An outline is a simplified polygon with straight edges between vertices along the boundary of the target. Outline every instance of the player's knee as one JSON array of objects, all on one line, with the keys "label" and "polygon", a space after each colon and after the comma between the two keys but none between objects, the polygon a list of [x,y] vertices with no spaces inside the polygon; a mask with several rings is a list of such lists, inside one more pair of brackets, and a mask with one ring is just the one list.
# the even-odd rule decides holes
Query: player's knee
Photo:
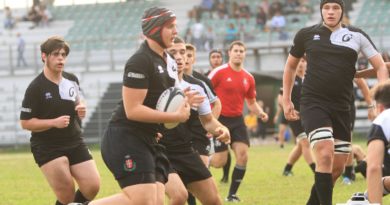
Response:
[{"label": "player's knee", "polygon": [[236,158],[237,156],[236,162],[237,160],[237,164],[239,164],[246,165],[248,160],[248,155],[247,151],[242,151],[238,152]]},{"label": "player's knee", "polygon": [[220,197],[218,196],[220,195],[215,194],[214,195],[210,195],[206,200],[201,201],[202,204],[213,205],[221,205],[222,203],[222,201]]},{"label": "player's knee", "polygon": [[90,200],[94,199],[98,193],[100,189],[100,182],[98,181],[95,182],[91,182],[91,184],[88,184],[90,185],[84,188],[85,191],[82,192],[85,197]]},{"label": "player's knee", "polygon": [[180,205],[185,204],[188,198],[188,194],[187,190],[181,190],[183,191],[176,192],[174,195],[170,196],[170,204],[173,205]]}]

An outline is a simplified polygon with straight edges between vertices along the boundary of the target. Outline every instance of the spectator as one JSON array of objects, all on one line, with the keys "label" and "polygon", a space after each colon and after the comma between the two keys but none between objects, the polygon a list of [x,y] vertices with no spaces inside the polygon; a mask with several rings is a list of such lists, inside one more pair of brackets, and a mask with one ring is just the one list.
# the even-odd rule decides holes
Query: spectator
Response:
[{"label": "spectator", "polygon": [[32,21],[34,23],[30,28],[30,29],[34,29],[37,25],[38,27],[40,20],[41,22],[42,17],[41,15],[39,6],[32,6],[30,10],[29,11],[26,16],[23,17],[23,20],[26,21]]},{"label": "spectator", "polygon": [[268,0],[264,0],[260,3],[259,7],[261,7],[265,13],[267,16],[269,11],[270,5]]},{"label": "spectator", "polygon": [[21,63],[22,63],[25,68],[27,65],[26,61],[24,57],[25,46],[25,42],[20,33],[18,33],[16,34],[17,38],[17,67],[20,67]]},{"label": "spectator", "polygon": [[312,13],[313,10],[312,7],[310,0],[301,0],[300,2],[299,13],[302,14],[308,14]]},{"label": "spectator", "polygon": [[267,15],[263,7],[259,6],[257,7],[256,20],[256,24],[260,31],[264,31],[264,28],[267,21]]},{"label": "spectator", "polygon": [[287,0],[283,7],[284,14],[288,15],[289,14],[294,14],[299,13],[299,7],[300,5],[298,1],[296,0]]},{"label": "spectator", "polygon": [[244,120],[247,130],[249,137],[256,137],[257,131],[258,121],[258,117],[254,112],[250,112],[245,116]]},{"label": "spectator", "polygon": [[[258,117],[257,122],[258,122],[257,127],[257,137],[259,137],[264,140],[266,138],[267,130],[267,122],[263,122],[260,117]],[[269,116],[269,107],[264,107],[264,102],[261,100],[259,100],[258,103],[261,108],[263,108],[264,112],[268,114]]]},{"label": "spectator", "polygon": [[200,8],[201,10],[201,14],[203,14],[203,12],[209,12],[209,17],[212,18],[212,14],[213,4],[214,4],[213,0],[202,0]]},{"label": "spectator", "polygon": [[44,27],[48,27],[49,26],[49,22],[51,21],[53,16],[52,15],[49,9],[47,9],[46,5],[41,5],[40,8],[41,21],[41,25]]},{"label": "spectator", "polygon": [[207,30],[205,34],[206,41],[205,42],[205,48],[207,51],[211,51],[209,50],[213,49],[214,45],[214,40],[216,39],[216,35],[212,27],[208,25]]},{"label": "spectator", "polygon": [[229,25],[226,31],[224,41],[224,47],[228,46],[231,43],[236,40],[238,40],[239,36],[239,32],[238,30],[233,23],[229,23]]},{"label": "spectator", "polygon": [[270,25],[271,31],[278,32],[279,34],[279,40],[285,40],[287,39],[287,35],[284,31],[284,29],[286,25],[286,20],[284,16],[282,15],[280,11],[276,11],[274,16],[272,17]]},{"label": "spectator", "polygon": [[273,1],[270,6],[269,9],[269,10],[268,14],[271,19],[275,14],[277,12],[281,12],[282,10],[282,6],[281,2],[277,1]]},{"label": "spectator", "polygon": [[192,37],[193,43],[197,49],[199,49],[201,51],[205,50],[204,49],[203,43],[204,27],[203,23],[200,22],[200,19],[197,19],[195,24],[192,25],[191,28]]},{"label": "spectator", "polygon": [[246,18],[248,21],[251,16],[250,8],[249,8],[248,4],[244,3],[246,2],[241,2],[239,5],[240,18]]},{"label": "spectator", "polygon": [[5,7],[4,12],[5,13],[4,26],[5,29],[12,29],[15,25],[15,20],[12,15],[12,11],[11,11],[10,7],[6,6],[8,7]]},{"label": "spectator", "polygon": [[227,8],[225,3],[221,2],[219,3],[218,4],[216,10],[219,18],[222,19],[227,19],[228,17],[227,13],[228,14]]},{"label": "spectator", "polygon": [[231,18],[238,19],[240,16],[240,11],[238,3],[237,3],[235,0],[232,4],[230,16]]}]

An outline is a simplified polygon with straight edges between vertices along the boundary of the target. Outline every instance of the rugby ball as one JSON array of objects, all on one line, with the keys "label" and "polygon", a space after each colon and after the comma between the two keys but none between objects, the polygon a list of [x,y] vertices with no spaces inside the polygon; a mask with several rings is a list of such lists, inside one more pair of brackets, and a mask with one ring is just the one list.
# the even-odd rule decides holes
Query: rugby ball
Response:
[{"label": "rugby ball", "polygon": [[[163,112],[175,112],[179,107],[182,103],[184,99],[184,94],[182,90],[178,88],[174,87],[171,87],[167,89],[160,95],[156,105],[156,109]],[[168,129],[171,129],[175,127],[180,123],[178,122],[174,122],[176,123],[164,123],[164,127]]]}]

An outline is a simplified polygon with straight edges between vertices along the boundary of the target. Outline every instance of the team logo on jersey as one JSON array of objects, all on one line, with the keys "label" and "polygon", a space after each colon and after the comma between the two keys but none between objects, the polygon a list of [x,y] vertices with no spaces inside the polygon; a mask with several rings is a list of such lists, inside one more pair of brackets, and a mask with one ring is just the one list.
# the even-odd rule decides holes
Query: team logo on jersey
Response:
[{"label": "team logo on jersey", "polygon": [[232,80],[229,76],[229,78],[227,78],[227,82],[232,82]]},{"label": "team logo on jersey", "polygon": [[45,99],[48,100],[46,99],[51,99],[52,97],[52,96],[50,92],[46,92],[45,95]]},{"label": "team logo on jersey", "polygon": [[243,84],[246,85],[248,84],[248,82],[246,78],[243,79]]},{"label": "team logo on jersey", "polygon": [[353,36],[352,34],[345,34],[344,36],[343,34],[342,40],[343,42],[347,42],[351,40]]},{"label": "team logo on jersey", "polygon": [[164,71],[162,67],[163,66],[158,65],[158,68],[157,66],[159,73],[164,73]]},{"label": "team logo on jersey", "polygon": [[315,34],[313,38],[313,40],[320,40],[320,35],[319,34]]},{"label": "team logo on jersey", "polygon": [[71,87],[70,89],[69,87],[69,96],[72,97],[75,95],[75,87]]},{"label": "team logo on jersey", "polygon": [[125,157],[124,166],[124,170],[128,172],[131,172],[135,170],[136,168],[136,162],[132,159],[130,155],[126,155]]}]

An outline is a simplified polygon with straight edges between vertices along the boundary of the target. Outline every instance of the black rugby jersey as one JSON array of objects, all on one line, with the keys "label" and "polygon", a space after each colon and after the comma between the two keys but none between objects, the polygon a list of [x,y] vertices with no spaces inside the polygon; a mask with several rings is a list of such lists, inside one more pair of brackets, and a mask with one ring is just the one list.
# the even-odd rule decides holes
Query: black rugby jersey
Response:
[{"label": "black rugby jersey", "polygon": [[[214,103],[218,98],[215,93],[211,82],[207,77],[200,73],[195,71],[193,71],[193,77],[199,80],[204,84],[204,88],[206,89],[206,94],[208,98],[210,103]],[[191,120],[191,124],[190,128],[192,135],[192,137],[202,141],[207,144],[209,143],[209,139],[206,136],[207,132],[203,127],[199,119],[198,118],[192,121]]]},{"label": "black rugby jersey", "polygon": [[385,146],[384,159],[384,164],[386,168],[390,168],[390,148],[389,144],[390,140],[390,126],[389,128],[390,122],[390,109],[386,109],[380,114],[376,118],[373,122],[368,135],[368,143],[374,139],[378,139],[383,141]]},{"label": "black rugby jersey", "polygon": [[290,50],[290,54],[295,57],[300,58],[306,53],[307,59],[307,69],[302,90],[302,99],[301,103],[308,103],[317,102],[339,110],[348,110],[353,86],[352,81],[356,71],[355,67],[359,51],[363,53],[366,57],[370,58],[378,54],[377,50],[368,36],[360,29],[352,27],[343,27],[333,32],[321,24],[301,29],[296,35],[294,39],[294,44]]},{"label": "black rugby jersey", "polygon": [[75,75],[65,72],[62,73],[62,79],[58,85],[46,78],[42,72],[32,81],[26,90],[22,105],[20,116],[20,120],[28,120],[33,118],[44,119],[53,119],[65,115],[70,115],[70,122],[68,127],[60,129],[58,128],[52,128],[42,132],[32,132],[30,140],[31,142],[31,146],[42,144],[48,144],[56,146],[70,146],[78,144],[82,141],[81,136],[80,120],[75,109],[76,103],[81,97],[81,91],[79,87],[79,81]]},{"label": "black rugby jersey", "polygon": [[[291,99],[293,103],[294,107],[294,109],[299,111],[300,109],[300,101],[302,93],[301,92],[303,81],[303,79],[298,76],[296,76],[295,79],[291,95]],[[283,89],[281,86],[279,94],[282,95],[283,95]]]},{"label": "black rugby jersey", "polygon": [[[174,151],[187,150],[191,146],[190,142],[192,138],[198,135],[202,135],[206,139],[206,132],[202,127],[200,128],[194,125],[200,124],[199,115],[203,115],[211,113],[210,101],[206,97],[205,100],[201,103],[197,109],[191,109],[191,114],[189,119],[185,123],[181,123],[175,128],[171,129],[167,129],[162,131],[163,137],[160,141],[160,143],[167,147],[167,151]],[[199,94],[205,96],[205,88],[203,82],[193,77],[187,75],[183,75],[183,79],[180,83],[180,86],[183,90],[187,87],[191,87],[191,90],[198,90]]]},{"label": "black rugby jersey", "polygon": [[[146,89],[148,90],[145,98],[143,104],[144,105],[153,109],[156,109],[157,101],[162,92],[170,87],[174,86],[177,78],[177,69],[175,61],[167,54],[165,54],[167,59],[165,60],[155,52],[151,50],[146,41],[145,41],[136,52],[127,62],[125,68],[123,76],[123,86],[131,88]],[[111,117],[110,122],[115,124],[129,126],[135,130],[150,134],[154,137],[158,131],[162,129],[161,125],[157,123],[146,123],[127,119],[122,99],[118,104]]]},{"label": "black rugby jersey", "polygon": [[212,84],[209,78],[206,76],[196,71],[193,71],[192,76],[197,79],[201,81],[205,84],[206,93],[209,99],[210,103],[214,103],[217,98],[218,100],[218,98],[215,92]]}]

